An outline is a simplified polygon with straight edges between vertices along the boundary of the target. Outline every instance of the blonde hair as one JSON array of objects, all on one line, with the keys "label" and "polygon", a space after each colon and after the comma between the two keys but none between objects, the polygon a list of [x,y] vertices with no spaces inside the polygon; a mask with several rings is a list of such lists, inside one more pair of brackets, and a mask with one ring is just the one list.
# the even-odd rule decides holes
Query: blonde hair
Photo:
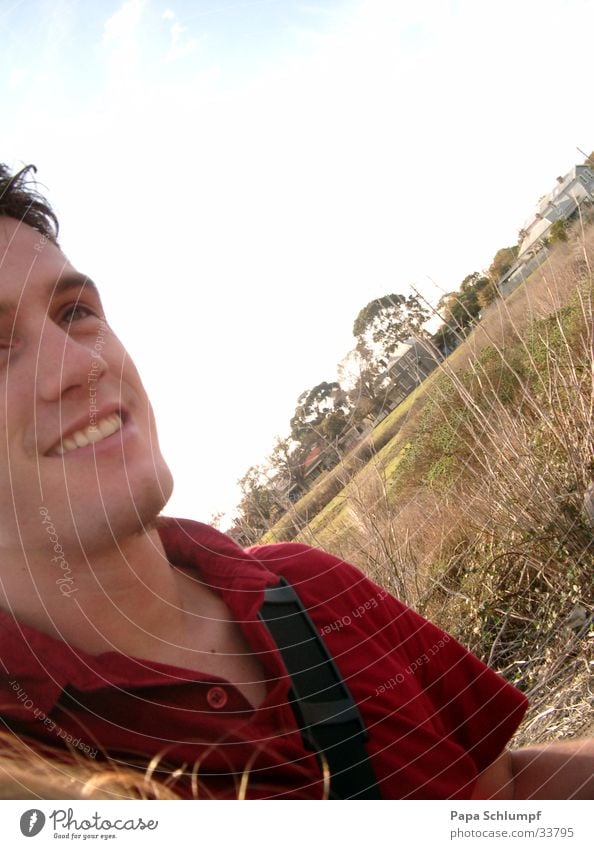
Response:
[{"label": "blonde hair", "polygon": [[[68,750],[59,750],[41,743],[0,730],[0,799],[52,799],[149,800],[212,799],[216,798],[202,782],[199,776],[201,762],[197,761],[189,772],[187,763],[181,768],[167,768],[164,762],[165,750],[137,769],[120,764],[105,754],[97,760],[85,756],[71,746]],[[260,750],[256,748],[243,770],[235,776],[233,781],[234,799],[247,799],[251,772]],[[326,759],[323,754],[321,767],[323,783],[322,799],[330,798],[330,773]],[[184,786],[189,790],[189,794],[180,790]],[[229,798],[226,792],[222,798]]]},{"label": "blonde hair", "polygon": [[73,750],[63,752],[5,731],[0,731],[0,799],[178,799],[183,798],[169,786],[175,782],[178,776],[174,771],[165,781],[158,781],[151,776],[157,763],[151,763],[144,772],[122,767],[110,758],[98,761],[85,757]]}]

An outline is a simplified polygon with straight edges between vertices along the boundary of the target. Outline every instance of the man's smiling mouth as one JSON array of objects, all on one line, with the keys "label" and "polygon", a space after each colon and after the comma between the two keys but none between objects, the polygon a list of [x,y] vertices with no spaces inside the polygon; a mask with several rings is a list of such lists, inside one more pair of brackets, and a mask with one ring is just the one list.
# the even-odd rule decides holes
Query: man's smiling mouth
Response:
[{"label": "man's smiling mouth", "polygon": [[91,444],[99,442],[115,433],[121,429],[123,422],[119,413],[115,412],[93,424],[74,432],[68,436],[63,438],[53,447],[47,456],[60,456]]}]

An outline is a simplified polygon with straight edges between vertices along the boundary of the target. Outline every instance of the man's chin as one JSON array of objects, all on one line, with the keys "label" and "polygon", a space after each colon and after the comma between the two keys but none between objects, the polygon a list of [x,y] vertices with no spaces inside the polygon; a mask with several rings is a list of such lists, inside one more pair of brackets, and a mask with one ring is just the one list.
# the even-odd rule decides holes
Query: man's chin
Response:
[{"label": "man's chin", "polygon": [[142,535],[155,529],[157,525],[159,516],[169,499],[169,494],[164,492],[159,487],[153,487],[150,491],[145,489],[139,498],[125,506],[121,506],[119,510],[109,511],[106,516],[108,527],[107,532],[116,539],[121,539],[127,536]]},{"label": "man's chin", "polygon": [[[173,490],[173,480],[167,465],[157,469],[152,466],[143,474],[130,475],[127,479],[125,487],[118,488],[116,480],[103,485],[98,493],[100,503],[97,507],[98,524],[103,527],[103,533],[116,540],[129,536],[145,533],[153,528],[157,518],[169,500]],[[77,517],[79,523],[92,525],[93,521],[88,509],[83,509]]]},{"label": "man's chin", "polygon": [[111,515],[106,512],[90,521],[88,517],[79,517],[74,526],[75,535],[87,555],[112,548],[125,546],[126,540],[141,537],[154,530],[158,524],[159,513],[164,505],[159,502],[150,507],[143,505],[142,509],[135,509],[121,510]]},{"label": "man's chin", "polygon": [[141,536],[155,529],[160,514],[169,499],[168,494],[153,483],[153,486],[144,488],[139,496],[132,499],[130,492],[128,498],[106,499],[93,510],[89,504],[85,507],[81,504],[74,508],[68,522],[71,531],[80,544],[88,553],[113,547],[122,543],[128,538]]}]

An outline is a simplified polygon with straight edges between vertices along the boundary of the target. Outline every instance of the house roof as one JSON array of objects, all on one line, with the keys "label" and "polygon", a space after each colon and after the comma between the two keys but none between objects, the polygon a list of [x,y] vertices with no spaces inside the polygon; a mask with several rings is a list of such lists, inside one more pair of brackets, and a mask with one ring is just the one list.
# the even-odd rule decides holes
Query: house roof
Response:
[{"label": "house roof", "polygon": [[316,445],[310,451],[303,462],[304,469],[308,469],[315,461],[321,453],[321,447]]},{"label": "house roof", "polygon": [[563,177],[558,178],[554,188],[538,200],[538,212],[534,214],[524,228],[528,232],[521,244],[518,256],[519,258],[544,235],[555,221],[561,218],[567,218],[586,197],[594,197],[594,172],[586,165],[576,165]]}]

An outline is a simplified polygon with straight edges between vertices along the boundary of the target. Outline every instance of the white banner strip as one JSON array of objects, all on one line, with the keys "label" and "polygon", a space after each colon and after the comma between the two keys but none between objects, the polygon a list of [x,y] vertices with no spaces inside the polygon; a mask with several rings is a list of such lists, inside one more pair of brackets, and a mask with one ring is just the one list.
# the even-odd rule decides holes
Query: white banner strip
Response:
[{"label": "white banner strip", "polygon": [[235,801],[117,801],[11,801],[0,801],[0,820],[3,846],[53,847],[66,840],[87,845],[104,845],[108,842],[117,849],[164,846],[182,849],[195,846],[216,849],[363,849],[367,847],[430,847],[520,846],[535,840],[543,847],[591,848],[594,844],[592,829],[593,803],[576,801],[516,802],[498,802],[302,801],[239,802]]}]

